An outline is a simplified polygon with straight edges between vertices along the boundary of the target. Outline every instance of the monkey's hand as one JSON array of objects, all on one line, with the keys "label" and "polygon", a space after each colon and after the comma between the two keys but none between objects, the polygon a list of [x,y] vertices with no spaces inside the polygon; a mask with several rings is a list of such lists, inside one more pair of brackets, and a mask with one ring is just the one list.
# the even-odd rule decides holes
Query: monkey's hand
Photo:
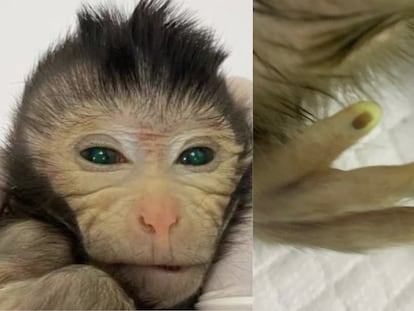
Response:
[{"label": "monkey's hand", "polygon": [[31,310],[46,309],[50,310],[67,309],[102,309],[135,309],[134,304],[117,283],[106,273],[91,266],[83,265],[73,265],[74,261],[70,244],[68,240],[47,224],[32,220],[10,221],[0,228],[0,310]]},{"label": "monkey's hand", "polygon": [[85,265],[71,265],[51,272],[41,277],[9,283],[0,290],[0,309],[3,310],[134,310],[135,307],[133,302],[113,279],[109,275],[102,271],[91,266]]},{"label": "monkey's hand", "polygon": [[286,145],[266,155],[255,155],[254,180],[255,180],[254,195],[255,221],[257,225],[256,234],[281,242],[295,243],[335,249],[343,251],[358,251],[414,241],[414,209],[403,207],[391,207],[402,199],[414,196],[414,164],[395,166],[375,166],[346,171],[331,168],[332,162],[345,150],[374,128],[380,119],[381,109],[374,103],[362,102],[350,106],[333,116],[311,125]]}]

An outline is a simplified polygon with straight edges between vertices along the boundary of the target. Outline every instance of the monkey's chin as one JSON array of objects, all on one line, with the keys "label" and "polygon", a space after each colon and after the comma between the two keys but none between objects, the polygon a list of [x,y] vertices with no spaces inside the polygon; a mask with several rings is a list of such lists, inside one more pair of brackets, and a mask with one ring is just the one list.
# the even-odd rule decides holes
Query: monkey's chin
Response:
[{"label": "monkey's chin", "polygon": [[200,265],[182,266],[152,265],[145,266],[133,265],[127,265],[119,267],[122,277],[126,282],[126,286],[132,290],[135,300],[144,302],[156,308],[170,308],[179,304],[188,299],[198,292],[203,282],[205,275],[208,270],[208,264],[198,264]]}]

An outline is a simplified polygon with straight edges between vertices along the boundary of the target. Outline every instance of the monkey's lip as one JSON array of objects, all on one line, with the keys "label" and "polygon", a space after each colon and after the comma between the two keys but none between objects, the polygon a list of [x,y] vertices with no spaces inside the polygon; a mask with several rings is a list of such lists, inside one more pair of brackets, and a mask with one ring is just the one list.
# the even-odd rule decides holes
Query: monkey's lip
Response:
[{"label": "monkey's lip", "polygon": [[159,264],[157,265],[145,265],[141,266],[141,268],[154,270],[154,272],[157,271],[176,274],[181,273],[183,273],[190,270],[197,269],[203,266],[205,266],[200,264],[188,265],[181,265],[173,264],[175,265],[169,264]]},{"label": "monkey's lip", "polygon": [[181,270],[186,268],[185,266],[175,265],[155,265],[156,268],[170,272],[180,272]]},{"label": "monkey's lip", "polygon": [[127,266],[131,268],[133,267],[138,269],[151,270],[155,272],[159,272],[176,273],[182,273],[196,269],[196,270],[210,266],[205,262],[193,262],[195,263],[185,262],[168,263],[162,262],[155,262],[151,263],[147,262],[148,263],[118,263],[117,265]]}]

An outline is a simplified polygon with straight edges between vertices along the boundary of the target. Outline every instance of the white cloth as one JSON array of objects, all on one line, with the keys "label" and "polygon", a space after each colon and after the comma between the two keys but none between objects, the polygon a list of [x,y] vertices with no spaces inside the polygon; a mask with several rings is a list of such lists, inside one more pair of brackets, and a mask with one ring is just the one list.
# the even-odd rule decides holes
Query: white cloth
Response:
[{"label": "white cloth", "polygon": [[249,222],[239,225],[238,229],[234,235],[238,243],[233,245],[231,251],[213,267],[202,295],[195,308],[205,310],[252,310],[253,301],[252,292],[252,242],[253,238],[252,225],[252,213],[250,213]]}]

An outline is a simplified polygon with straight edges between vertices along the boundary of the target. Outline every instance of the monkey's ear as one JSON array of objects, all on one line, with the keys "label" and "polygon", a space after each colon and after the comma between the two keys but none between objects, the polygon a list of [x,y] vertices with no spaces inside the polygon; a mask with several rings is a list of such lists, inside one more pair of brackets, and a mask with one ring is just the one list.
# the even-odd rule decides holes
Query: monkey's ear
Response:
[{"label": "monkey's ear", "polygon": [[249,125],[252,125],[253,119],[253,85],[252,81],[246,78],[235,76],[237,77],[231,77],[227,78],[226,83],[228,87],[229,91],[235,100],[238,105],[245,111],[246,120],[248,121]]}]

